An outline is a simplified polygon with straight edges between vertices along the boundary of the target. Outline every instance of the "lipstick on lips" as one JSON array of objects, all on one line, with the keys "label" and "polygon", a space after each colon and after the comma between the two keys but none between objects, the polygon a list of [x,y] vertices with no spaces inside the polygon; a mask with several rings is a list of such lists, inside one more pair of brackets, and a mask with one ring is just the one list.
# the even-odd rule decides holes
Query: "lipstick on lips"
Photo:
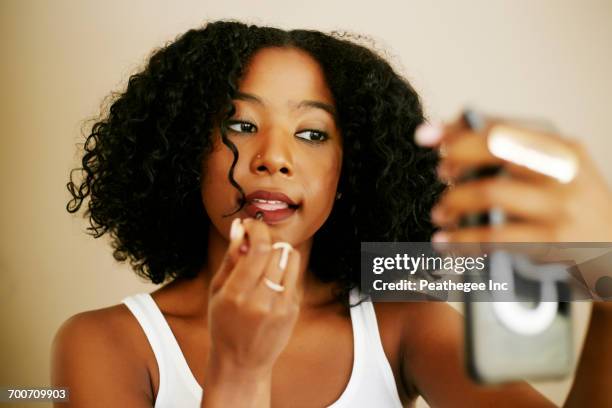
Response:
[{"label": "lipstick on lips", "polygon": [[283,193],[273,192],[262,190],[258,190],[251,193],[246,196],[246,201],[245,212],[251,217],[263,220],[264,222],[273,223],[281,221],[292,215],[300,206]]}]

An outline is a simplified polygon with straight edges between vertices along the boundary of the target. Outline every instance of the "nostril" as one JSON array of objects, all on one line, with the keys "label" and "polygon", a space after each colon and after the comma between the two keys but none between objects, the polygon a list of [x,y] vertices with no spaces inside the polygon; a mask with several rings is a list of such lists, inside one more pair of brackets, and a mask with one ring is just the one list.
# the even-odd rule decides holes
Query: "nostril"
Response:
[{"label": "nostril", "polygon": [[261,165],[257,167],[257,170],[260,171],[266,171],[266,167],[263,165]]},{"label": "nostril", "polygon": [[280,172],[284,174],[288,174],[289,172],[290,171],[286,168],[284,167],[280,169]]}]

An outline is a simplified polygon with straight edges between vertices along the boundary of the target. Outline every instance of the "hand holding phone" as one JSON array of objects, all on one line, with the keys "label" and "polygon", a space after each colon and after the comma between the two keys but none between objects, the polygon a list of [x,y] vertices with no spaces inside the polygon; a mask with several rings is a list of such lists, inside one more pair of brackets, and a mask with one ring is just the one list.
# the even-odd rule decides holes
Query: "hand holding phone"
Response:
[{"label": "hand holding phone", "polygon": [[[522,379],[555,378],[567,375],[571,366],[571,321],[569,315],[569,304],[556,302],[558,282],[553,279],[543,280],[537,278],[556,275],[554,265],[545,270],[531,262],[525,256],[502,251],[494,251],[489,254],[486,271],[480,277],[484,283],[490,280],[502,281],[510,285],[512,301],[497,299],[495,291],[490,291],[491,297],[485,302],[482,296],[472,293],[466,294],[466,359],[470,375],[480,382],[493,383]],[[511,132],[517,121],[494,121],[473,110],[466,110],[462,116],[462,123],[449,130],[445,140],[450,160],[441,160],[442,175],[453,184],[455,192],[480,185],[488,185],[490,190],[496,186],[514,187],[517,192],[527,184],[524,180],[516,181],[525,175],[542,179],[553,178],[562,170],[561,179],[568,180],[574,177],[577,167],[574,161],[568,160],[569,165],[562,169],[560,156],[571,154],[561,149],[537,156],[529,155],[529,146],[523,146],[519,143],[512,144],[513,139],[503,132]],[[498,230],[512,232],[512,226],[529,212],[520,205],[488,202],[473,194],[468,201],[473,201],[471,207],[466,205],[458,210],[444,223],[438,211],[438,223],[458,234],[462,231],[473,232],[474,241],[496,241],[495,236],[478,238],[477,232]],[[536,235],[529,237],[516,233],[517,241],[542,240]],[[554,129],[539,122],[536,129],[541,132],[554,133]],[[526,279],[519,272],[528,268],[536,279]],[[502,200],[529,200],[529,197],[510,197],[506,194]],[[565,268],[561,267],[556,276],[565,277]],[[491,191],[486,195],[495,197],[496,191]],[[450,193],[444,197],[448,203]],[[528,126],[522,121],[522,127]]]}]

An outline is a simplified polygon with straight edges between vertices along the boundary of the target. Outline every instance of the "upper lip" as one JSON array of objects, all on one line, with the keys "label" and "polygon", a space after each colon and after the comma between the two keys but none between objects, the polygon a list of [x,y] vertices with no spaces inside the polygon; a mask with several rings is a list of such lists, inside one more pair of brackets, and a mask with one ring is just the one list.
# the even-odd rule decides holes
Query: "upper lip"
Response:
[{"label": "upper lip", "polygon": [[286,203],[290,206],[297,206],[297,204],[285,194],[278,192],[274,192],[263,190],[257,190],[245,196],[247,203],[254,199],[271,200],[281,201]]}]

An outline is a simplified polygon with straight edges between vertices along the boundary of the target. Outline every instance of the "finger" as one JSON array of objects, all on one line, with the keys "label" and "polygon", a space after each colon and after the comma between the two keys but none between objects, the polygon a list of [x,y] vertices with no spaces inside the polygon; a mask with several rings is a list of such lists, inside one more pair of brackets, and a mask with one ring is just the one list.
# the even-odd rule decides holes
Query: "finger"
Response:
[{"label": "finger", "polygon": [[469,169],[487,166],[502,165],[513,174],[523,177],[554,179],[559,182],[566,183],[574,178],[578,169],[578,158],[571,144],[557,135],[529,130],[499,122],[490,122],[483,132],[463,131],[455,137],[445,142],[445,155],[440,164],[440,175],[449,181],[460,177]]},{"label": "finger", "polygon": [[[256,287],[252,292],[252,298],[254,302],[266,305],[267,307],[271,307],[277,298],[281,295],[284,290],[280,291],[273,290],[274,287],[283,288],[282,280],[285,270],[281,267],[287,265],[280,262],[283,256],[281,250],[273,250]],[[268,283],[266,285],[266,279]],[[272,286],[271,288],[268,284]]]},{"label": "finger", "polygon": [[438,177],[449,184],[453,184],[470,169],[490,165],[501,165],[503,161],[492,156],[487,149],[486,139],[483,135],[471,130],[464,120],[462,115],[454,121],[445,125],[437,123],[429,124],[423,124],[416,129],[415,136],[417,143],[430,147],[438,147],[441,159],[437,169]]},{"label": "finger", "polygon": [[286,270],[285,271],[282,283],[286,289],[284,295],[285,301],[292,300],[290,299],[297,297],[300,302],[303,297],[303,285],[300,284],[300,280],[299,278],[301,266],[301,255],[298,251],[294,250],[290,252]]},{"label": "finger", "polygon": [[[482,161],[483,165],[479,167],[469,163],[452,163],[445,160],[441,160],[436,170],[439,178],[450,186],[453,186],[474,178],[500,175],[502,173],[510,175],[514,178],[539,184],[545,184],[556,183],[557,181],[541,173],[537,173],[522,166],[511,163],[495,162],[490,162]],[[478,173],[478,177],[473,175]]]},{"label": "finger", "polygon": [[451,165],[462,165],[468,167],[478,167],[486,165],[502,164],[504,161],[494,156],[489,152],[486,139],[482,134],[470,131],[463,131],[459,136],[450,141],[445,143],[446,154],[443,160]]},{"label": "finger", "polygon": [[231,222],[229,237],[230,235],[230,241],[228,247],[221,264],[211,281],[211,289],[213,293],[223,286],[229,275],[236,264],[240,255],[240,248],[245,242],[245,229],[240,218],[236,218]]},{"label": "finger", "polygon": [[468,126],[460,116],[455,121],[445,124],[436,121],[430,122],[425,122],[418,126],[415,131],[415,142],[424,147],[429,147],[431,148],[440,147],[444,144],[449,142],[460,135],[464,131],[468,130]]},{"label": "finger", "polygon": [[494,208],[502,209],[508,216],[547,222],[558,220],[562,215],[561,199],[554,188],[541,186],[509,178],[493,177],[470,181],[456,185],[453,189],[449,189],[444,192],[438,203],[432,210],[432,221],[441,226],[454,225],[467,214],[478,213]]},{"label": "finger", "polygon": [[556,242],[556,235],[552,227],[544,225],[540,225],[527,223],[509,223],[509,224],[493,226],[480,226],[476,227],[462,228],[455,230],[446,230],[438,232],[432,237],[432,242]]},{"label": "finger", "polygon": [[271,254],[271,240],[269,228],[264,222],[253,219],[245,219],[243,222],[248,243],[248,247],[247,252],[240,257],[233,271],[227,279],[227,284],[233,290],[240,292],[246,292],[253,289],[257,285]]}]

